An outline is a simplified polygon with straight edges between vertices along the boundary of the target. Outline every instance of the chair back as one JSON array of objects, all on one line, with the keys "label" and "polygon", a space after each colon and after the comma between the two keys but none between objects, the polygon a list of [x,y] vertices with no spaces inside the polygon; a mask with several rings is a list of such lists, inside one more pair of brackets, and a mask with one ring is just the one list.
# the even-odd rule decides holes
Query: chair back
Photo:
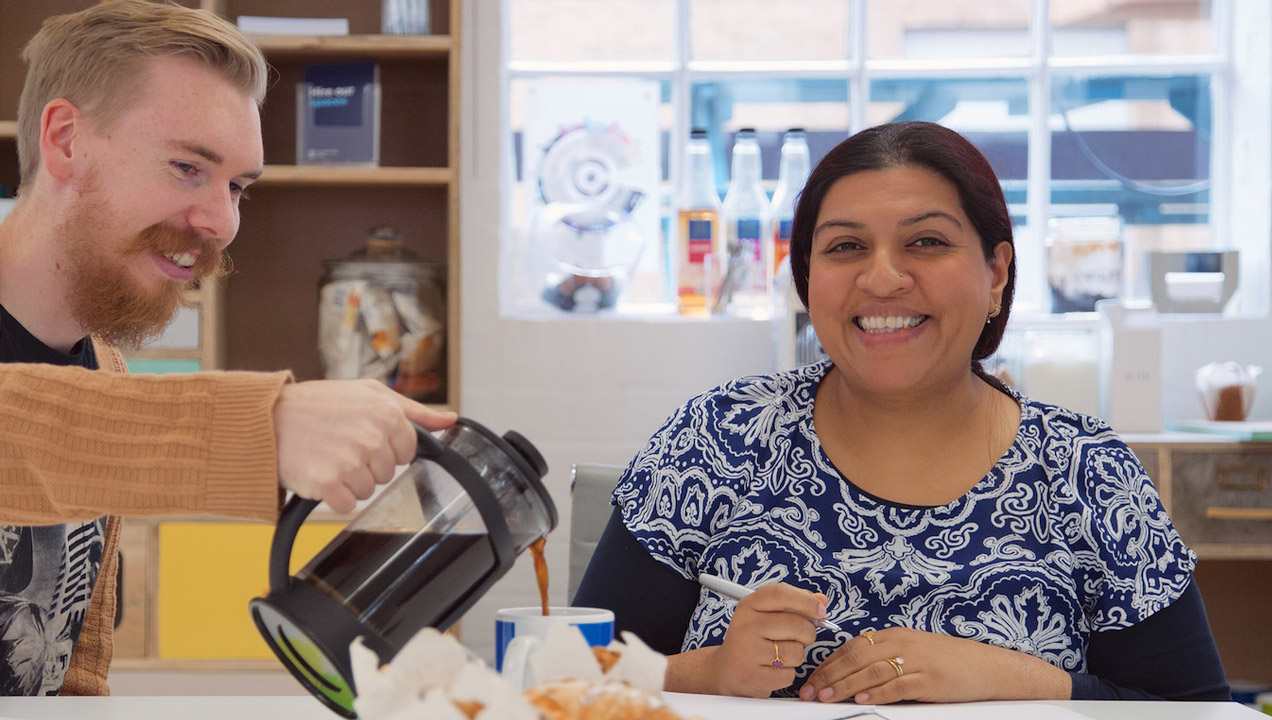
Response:
[{"label": "chair back", "polygon": [[569,547],[568,598],[572,601],[601,535],[613,511],[609,500],[624,470],[624,466],[590,463],[577,463],[572,465],[571,476],[571,492],[572,500]]}]

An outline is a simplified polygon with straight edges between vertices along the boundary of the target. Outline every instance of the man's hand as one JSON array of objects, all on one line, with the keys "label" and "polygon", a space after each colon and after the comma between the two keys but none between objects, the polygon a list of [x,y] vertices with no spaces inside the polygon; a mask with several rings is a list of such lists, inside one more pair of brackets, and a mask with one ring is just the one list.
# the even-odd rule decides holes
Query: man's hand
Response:
[{"label": "man's hand", "polygon": [[302,381],[284,386],[273,410],[277,441],[280,485],[300,496],[325,502],[337,512],[351,512],[357,500],[369,498],[377,485],[387,483],[394,477],[396,466],[410,462],[415,454],[417,439],[412,422],[430,430],[439,430],[451,425],[457,417],[453,412],[441,413],[400,395],[377,380]]}]

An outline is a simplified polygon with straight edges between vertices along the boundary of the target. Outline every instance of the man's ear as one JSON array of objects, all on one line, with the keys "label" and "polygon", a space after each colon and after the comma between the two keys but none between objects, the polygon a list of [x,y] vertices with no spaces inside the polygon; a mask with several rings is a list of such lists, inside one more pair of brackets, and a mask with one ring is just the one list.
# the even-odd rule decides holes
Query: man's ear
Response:
[{"label": "man's ear", "polygon": [[39,147],[41,164],[46,172],[55,179],[66,181],[73,175],[74,143],[77,133],[85,132],[84,119],[79,109],[68,100],[60,98],[50,101],[44,108],[40,118]]}]

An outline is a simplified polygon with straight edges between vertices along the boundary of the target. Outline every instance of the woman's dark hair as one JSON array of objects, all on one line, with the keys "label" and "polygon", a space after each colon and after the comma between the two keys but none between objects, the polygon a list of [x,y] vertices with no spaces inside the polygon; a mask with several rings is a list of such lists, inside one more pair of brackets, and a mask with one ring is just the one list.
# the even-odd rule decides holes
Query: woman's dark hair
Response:
[{"label": "woman's dark hair", "polygon": [[792,227],[790,257],[793,280],[801,301],[808,307],[809,267],[813,234],[825,195],[838,179],[863,171],[902,167],[922,168],[937,173],[955,186],[965,213],[980,237],[986,260],[991,260],[998,243],[1007,242],[1013,247],[1000,313],[986,324],[973,351],[973,368],[980,372],[980,361],[993,354],[1000,343],[1009,318],[1015,284],[1016,270],[1011,220],[999,182],[986,158],[968,141],[956,132],[937,124],[925,122],[899,122],[872,127],[849,137],[831,150],[812,171],[797,204]]}]

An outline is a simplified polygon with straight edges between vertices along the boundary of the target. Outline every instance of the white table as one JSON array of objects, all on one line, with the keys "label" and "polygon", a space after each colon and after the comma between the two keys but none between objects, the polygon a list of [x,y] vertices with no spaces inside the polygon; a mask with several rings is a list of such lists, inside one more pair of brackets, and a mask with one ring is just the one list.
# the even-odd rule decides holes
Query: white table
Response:
[{"label": "white table", "polygon": [[[7,720],[260,720],[331,720],[338,717],[312,698],[300,696],[280,697],[174,697],[0,698],[0,718]],[[1094,720],[1256,720],[1269,717],[1234,703],[1102,702],[976,703],[940,706],[934,705],[887,706],[878,708],[883,717],[894,720],[981,718],[995,716],[1025,718],[1050,715],[1057,708]],[[827,717],[826,710],[850,714],[856,707],[851,705],[804,707],[809,704],[787,701],[764,701],[769,719]],[[722,698],[718,707],[711,701],[693,703],[696,710],[708,708],[703,720],[733,720],[729,705],[735,698]],[[710,715],[713,708],[723,711],[721,715]],[[808,714],[816,709],[822,714]]]}]

